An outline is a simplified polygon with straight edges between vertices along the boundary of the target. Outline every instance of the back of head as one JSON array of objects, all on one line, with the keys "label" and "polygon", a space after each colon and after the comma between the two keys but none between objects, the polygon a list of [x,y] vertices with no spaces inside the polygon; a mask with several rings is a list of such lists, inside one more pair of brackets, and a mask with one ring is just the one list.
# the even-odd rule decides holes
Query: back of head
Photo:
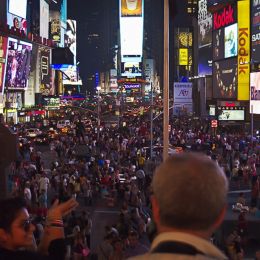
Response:
[{"label": "back of head", "polygon": [[13,198],[5,199],[0,201],[0,228],[5,229],[3,230],[9,231],[13,222],[16,218],[17,214],[18,216],[19,211],[26,207],[26,203],[22,198],[16,197],[17,198]]},{"label": "back of head", "polygon": [[228,185],[227,179],[219,166],[213,161],[206,156],[192,153],[182,153],[170,157],[157,168],[153,179],[152,186],[154,194],[159,206],[160,223],[164,226],[172,228],[191,230],[205,230],[213,225],[221,213],[226,204]]}]

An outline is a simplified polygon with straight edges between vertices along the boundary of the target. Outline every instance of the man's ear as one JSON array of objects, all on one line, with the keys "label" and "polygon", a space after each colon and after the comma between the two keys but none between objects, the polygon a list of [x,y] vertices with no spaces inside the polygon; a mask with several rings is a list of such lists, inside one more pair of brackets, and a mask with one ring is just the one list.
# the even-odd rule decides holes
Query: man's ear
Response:
[{"label": "man's ear", "polygon": [[154,223],[155,221],[156,225],[158,225],[160,221],[160,212],[158,202],[155,196],[153,194],[151,197],[152,208]]},{"label": "man's ear", "polygon": [[214,230],[216,230],[222,223],[225,217],[227,209],[227,205],[225,205],[222,209],[218,217],[213,225]]}]

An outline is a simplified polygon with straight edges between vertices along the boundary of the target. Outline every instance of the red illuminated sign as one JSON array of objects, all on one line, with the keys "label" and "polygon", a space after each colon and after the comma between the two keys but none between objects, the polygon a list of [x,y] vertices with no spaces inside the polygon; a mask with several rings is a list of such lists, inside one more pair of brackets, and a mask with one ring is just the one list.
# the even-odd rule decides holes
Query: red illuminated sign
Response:
[{"label": "red illuminated sign", "polygon": [[233,7],[230,5],[228,5],[228,6],[224,8],[222,12],[220,12],[214,13],[213,18],[213,26],[214,30],[216,30],[222,27],[224,27],[233,23],[235,23],[234,12],[235,12]]}]

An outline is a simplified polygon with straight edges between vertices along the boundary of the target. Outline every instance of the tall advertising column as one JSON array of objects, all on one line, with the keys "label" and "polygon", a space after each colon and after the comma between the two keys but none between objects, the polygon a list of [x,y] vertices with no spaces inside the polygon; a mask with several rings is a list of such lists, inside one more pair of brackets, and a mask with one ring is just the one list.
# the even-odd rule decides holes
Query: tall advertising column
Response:
[{"label": "tall advertising column", "polygon": [[246,101],[249,100],[249,93],[250,71],[250,0],[237,1],[238,9],[238,64],[238,100],[242,100]]}]

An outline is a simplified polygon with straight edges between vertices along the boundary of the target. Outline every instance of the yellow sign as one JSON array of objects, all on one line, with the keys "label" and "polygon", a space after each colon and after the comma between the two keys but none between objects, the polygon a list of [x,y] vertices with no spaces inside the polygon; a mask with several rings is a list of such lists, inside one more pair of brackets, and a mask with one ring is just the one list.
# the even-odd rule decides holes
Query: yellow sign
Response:
[{"label": "yellow sign", "polygon": [[141,17],[142,15],[142,1],[144,0],[121,0],[121,16],[124,17],[132,16],[137,17]]},{"label": "yellow sign", "polygon": [[249,100],[250,78],[250,0],[237,1],[238,7],[238,100]]},{"label": "yellow sign", "polygon": [[180,48],[179,51],[179,65],[183,65],[187,66],[188,64],[188,49],[182,48]]}]

